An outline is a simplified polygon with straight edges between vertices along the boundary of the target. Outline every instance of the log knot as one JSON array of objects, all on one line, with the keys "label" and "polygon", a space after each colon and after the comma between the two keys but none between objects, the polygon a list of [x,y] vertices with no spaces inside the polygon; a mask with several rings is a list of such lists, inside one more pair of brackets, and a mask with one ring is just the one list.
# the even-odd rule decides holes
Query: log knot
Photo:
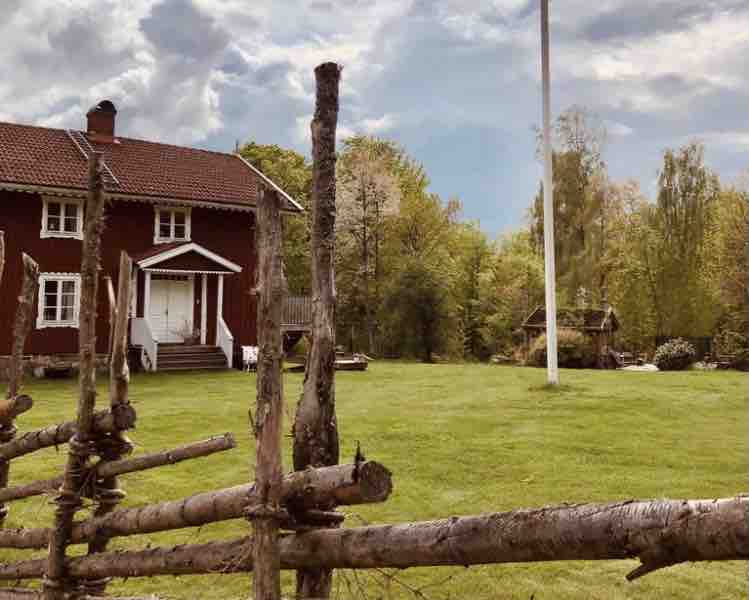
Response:
[{"label": "log knot", "polygon": [[288,511],[277,505],[269,504],[254,504],[245,508],[244,513],[245,518],[250,521],[265,520],[288,521],[290,518]]},{"label": "log knot", "polygon": [[0,427],[0,443],[7,443],[13,440],[16,435],[18,430],[16,426],[12,424]]}]

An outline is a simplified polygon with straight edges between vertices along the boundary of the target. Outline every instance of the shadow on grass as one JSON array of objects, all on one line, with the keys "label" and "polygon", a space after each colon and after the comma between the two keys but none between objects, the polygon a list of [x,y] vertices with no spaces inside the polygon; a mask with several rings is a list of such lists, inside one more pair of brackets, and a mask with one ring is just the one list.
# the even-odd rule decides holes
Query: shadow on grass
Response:
[{"label": "shadow on grass", "polygon": [[590,389],[582,386],[575,386],[564,384],[547,384],[530,386],[528,388],[528,392],[538,392],[553,395],[572,392],[583,392]]}]

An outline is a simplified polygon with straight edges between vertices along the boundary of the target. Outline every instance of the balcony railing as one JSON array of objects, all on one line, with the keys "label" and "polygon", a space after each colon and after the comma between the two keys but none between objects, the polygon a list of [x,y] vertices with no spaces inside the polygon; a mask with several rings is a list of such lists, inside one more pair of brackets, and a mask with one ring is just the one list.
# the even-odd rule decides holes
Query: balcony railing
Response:
[{"label": "balcony railing", "polygon": [[287,332],[305,332],[311,330],[312,320],[312,298],[308,296],[290,296],[285,299],[283,315],[281,326],[282,331]]}]

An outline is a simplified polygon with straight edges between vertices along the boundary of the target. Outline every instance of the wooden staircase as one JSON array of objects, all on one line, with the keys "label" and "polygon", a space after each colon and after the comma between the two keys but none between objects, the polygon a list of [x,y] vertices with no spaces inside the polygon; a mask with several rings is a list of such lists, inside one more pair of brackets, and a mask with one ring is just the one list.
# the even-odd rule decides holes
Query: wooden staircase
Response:
[{"label": "wooden staircase", "polygon": [[228,365],[226,357],[220,348],[216,346],[203,345],[163,344],[158,345],[158,356],[157,363],[159,371],[221,369],[227,369]]}]

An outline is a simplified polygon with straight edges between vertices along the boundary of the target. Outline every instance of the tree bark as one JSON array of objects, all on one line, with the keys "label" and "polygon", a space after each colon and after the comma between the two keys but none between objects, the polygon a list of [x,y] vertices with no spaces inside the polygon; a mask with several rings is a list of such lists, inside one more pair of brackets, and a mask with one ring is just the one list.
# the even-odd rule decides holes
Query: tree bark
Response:
[{"label": "tree bark", "polygon": [[[571,560],[616,560],[640,558],[642,565],[626,576],[632,580],[658,569],[684,562],[749,560],[749,496],[714,500],[683,500],[627,501],[604,505],[590,504],[560,506],[413,523],[341,529],[322,529],[281,537],[281,569],[332,568],[368,569],[539,562]],[[252,570],[252,538],[243,538],[234,541],[151,549],[139,552],[116,552],[69,560],[70,573],[77,577],[100,576],[139,577],[169,574],[201,574],[215,572],[241,572]],[[0,564],[0,580],[30,579],[44,576],[44,560],[29,560],[10,564]]]},{"label": "tree bark", "polygon": [[[247,484],[215,491],[200,493],[183,499],[153,504],[137,508],[116,511],[98,519],[91,519],[74,524],[69,541],[74,544],[88,542],[102,530],[110,537],[125,536],[199,526],[209,523],[244,517],[246,507],[260,502],[261,496],[255,484]],[[287,508],[292,515],[303,515],[306,510],[313,509],[329,510],[337,506],[382,502],[388,498],[392,489],[391,474],[383,465],[370,461],[358,465],[350,464],[290,473],[282,480],[280,504]],[[45,528],[0,530],[0,548],[42,548],[48,543],[50,530]]]},{"label": "tree bark", "polygon": [[[118,275],[118,289],[115,305],[110,316],[110,409],[115,414],[129,405],[129,370],[127,362],[128,328],[130,310],[132,262],[126,252],[121,251]],[[117,476],[101,476],[101,472],[97,470],[98,476],[94,488],[94,495],[97,505],[94,514],[95,518],[102,517],[112,512],[126,494],[118,488]],[[97,441],[97,451],[102,461],[110,462],[119,460],[123,455],[131,452],[133,446],[122,432],[116,431],[106,438],[100,437]],[[85,590],[93,595],[103,595],[108,582],[105,578],[98,580],[87,580],[84,584]],[[101,534],[89,542],[88,553],[93,554],[105,551],[108,543],[107,535]],[[111,291],[111,279],[108,283]]]},{"label": "tree bark", "polygon": [[64,600],[66,593],[71,587],[66,568],[66,550],[72,529],[74,514],[81,505],[80,494],[85,470],[91,451],[96,394],[96,325],[101,236],[104,226],[104,207],[105,203],[102,152],[93,152],[89,159],[89,191],[86,207],[86,217],[81,266],[81,287],[79,321],[79,396],[76,433],[69,443],[68,458],[59,494],[55,499],[56,506],[54,526],[50,533],[47,575],[43,587],[45,600]]},{"label": "tree bark", "polygon": [[[10,460],[45,448],[62,445],[68,443],[75,433],[77,428],[77,423],[73,420],[27,433],[5,444],[0,444],[0,460]],[[136,420],[136,415],[131,405],[119,410],[117,415],[109,411],[101,411],[94,413],[93,424],[93,431],[95,435],[101,435],[111,433],[116,430],[125,430],[133,428]]]},{"label": "tree bark", "polygon": [[[146,454],[133,458],[111,461],[102,461],[93,466],[83,477],[88,481],[99,481],[125,474],[178,463],[187,460],[205,456],[234,448],[236,443],[231,432],[226,434],[172,449],[154,453]],[[63,477],[59,476],[51,479],[35,481],[24,485],[7,488],[0,491],[0,502],[8,502],[44,494],[57,489],[62,485]]]},{"label": "tree bark", "polygon": [[278,540],[282,474],[281,433],[283,414],[283,342],[281,327],[286,289],[283,265],[281,210],[281,197],[274,191],[268,191],[261,196],[257,209],[258,299],[257,317],[258,345],[256,412],[253,425],[256,442],[256,488],[259,496],[249,502],[246,512],[253,524],[255,542],[254,547],[255,572],[253,582],[254,600],[281,600]]},{"label": "tree bark", "polygon": [[[335,320],[336,298],[334,265],[335,247],[336,189],[335,169],[336,163],[336,132],[339,104],[339,85],[341,69],[336,63],[322,63],[315,69],[316,83],[316,107],[311,127],[313,166],[312,199],[312,287],[314,300],[312,342],[307,361],[302,396],[297,407],[294,429],[293,461],[295,470],[337,464],[339,460],[339,444],[335,408],[334,367],[335,357]],[[331,571],[301,571],[297,573],[297,598],[329,598],[332,576]]]},{"label": "tree bark", "polygon": [[34,301],[38,288],[39,268],[37,263],[28,255],[24,253],[22,256],[24,272],[21,293],[19,297],[13,331],[12,357],[10,363],[8,398],[13,398],[19,394],[23,375],[23,352],[27,336],[31,329],[34,305]]},{"label": "tree bark", "polygon": [[[15,438],[17,430],[14,424],[15,417],[32,407],[33,403],[30,397],[20,395],[23,376],[23,355],[26,339],[30,331],[32,323],[34,303],[38,287],[39,271],[38,264],[28,255],[23,253],[22,257],[23,265],[23,279],[14,323],[13,332],[12,354],[8,373],[9,383],[6,401],[0,403],[0,412],[2,416],[0,423],[0,442],[7,443]],[[8,485],[10,464],[9,460],[0,460],[0,490]],[[0,504],[0,527],[4,523],[8,510],[6,506]],[[0,238],[1,245],[0,270],[4,267],[4,238]]]}]

